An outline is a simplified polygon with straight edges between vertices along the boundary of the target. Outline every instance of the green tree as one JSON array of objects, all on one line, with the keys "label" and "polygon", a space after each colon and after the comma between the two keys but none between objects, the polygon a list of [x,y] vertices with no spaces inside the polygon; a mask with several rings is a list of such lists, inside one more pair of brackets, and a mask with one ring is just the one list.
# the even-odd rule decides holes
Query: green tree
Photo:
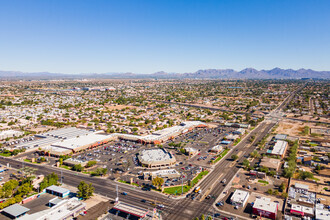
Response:
[{"label": "green tree", "polygon": [[260,156],[260,155],[257,150],[255,150],[249,155],[253,158],[259,158]]},{"label": "green tree", "polygon": [[81,181],[78,186],[77,188],[78,188],[77,196],[80,198],[84,199],[85,200],[91,197],[92,195],[93,197],[94,188],[91,183],[89,184],[88,184],[83,181]]},{"label": "green tree", "polygon": [[159,177],[155,177],[152,181],[152,184],[158,188],[159,189],[160,189],[164,182],[164,179]]},{"label": "green tree", "polygon": [[268,189],[266,192],[267,193],[270,195],[274,194],[273,193],[273,190],[272,189]]},{"label": "green tree", "polygon": [[40,191],[41,191],[49,186],[54,185],[58,185],[58,178],[57,174],[53,173],[48,175],[44,178],[44,179],[40,184]]},{"label": "green tree", "polygon": [[97,162],[95,161],[88,161],[88,164],[87,162],[86,168],[92,167],[92,166],[96,165]]},{"label": "green tree", "polygon": [[11,179],[13,180],[10,180],[4,183],[3,187],[2,188],[2,197],[8,198],[12,196],[13,194],[14,189],[16,189],[16,188],[19,184],[17,180]]},{"label": "green tree", "polygon": [[205,220],[205,217],[203,213],[201,216],[201,220]]},{"label": "green tree", "polygon": [[63,164],[63,158],[59,158],[59,163],[61,167]]},{"label": "green tree", "polygon": [[286,187],[286,186],[284,182],[280,184],[282,185],[279,186],[280,191],[283,192],[285,191]]},{"label": "green tree", "polygon": [[82,172],[84,168],[81,164],[77,164],[73,166],[72,169],[73,170],[78,172]]},{"label": "green tree", "polygon": [[249,160],[245,159],[242,164],[243,164],[243,165],[247,170],[249,168],[250,164]]},{"label": "green tree", "polygon": [[233,161],[237,160],[238,159],[238,155],[234,154],[231,156],[231,157]]}]

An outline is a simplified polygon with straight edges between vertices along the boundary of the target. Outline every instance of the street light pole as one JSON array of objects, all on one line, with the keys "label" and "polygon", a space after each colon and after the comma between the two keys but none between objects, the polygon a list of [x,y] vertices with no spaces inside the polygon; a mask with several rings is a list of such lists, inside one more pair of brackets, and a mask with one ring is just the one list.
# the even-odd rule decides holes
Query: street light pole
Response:
[{"label": "street light pole", "polygon": [[183,195],[183,176],[182,179],[182,191],[181,195]]}]

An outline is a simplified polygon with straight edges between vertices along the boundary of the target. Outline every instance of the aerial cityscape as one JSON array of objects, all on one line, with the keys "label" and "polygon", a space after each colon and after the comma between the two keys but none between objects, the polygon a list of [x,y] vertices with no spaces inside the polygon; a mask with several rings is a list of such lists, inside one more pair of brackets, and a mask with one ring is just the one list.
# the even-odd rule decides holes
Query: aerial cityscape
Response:
[{"label": "aerial cityscape", "polygon": [[[104,1],[100,0],[64,1],[5,1],[0,1],[0,115],[0,220],[16,219],[23,220],[125,220],[246,220],[250,219],[297,220],[330,220],[330,107],[329,102],[330,80],[330,15],[326,10],[330,5],[327,1],[193,1]],[[305,33],[298,37],[300,30]]]}]

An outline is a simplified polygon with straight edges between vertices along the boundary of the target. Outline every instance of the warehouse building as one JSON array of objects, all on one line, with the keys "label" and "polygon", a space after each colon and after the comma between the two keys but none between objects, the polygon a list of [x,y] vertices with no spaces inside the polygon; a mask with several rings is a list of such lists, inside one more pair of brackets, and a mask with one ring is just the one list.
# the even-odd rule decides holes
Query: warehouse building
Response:
[{"label": "warehouse building", "polygon": [[235,191],[231,197],[230,201],[232,205],[238,206],[240,207],[244,207],[248,200],[249,196],[249,192],[241,190],[237,190],[239,189],[235,190]]},{"label": "warehouse building", "polygon": [[280,156],[282,159],[285,155],[285,153],[287,149],[288,145],[288,143],[287,142],[282,140],[278,140],[272,148],[272,149],[267,150],[267,154],[271,155]]},{"label": "warehouse building", "polygon": [[39,148],[48,147],[57,142],[70,139],[89,134],[94,133],[93,131],[83,129],[79,129],[74,127],[67,127],[69,128],[64,128],[50,131],[42,134],[36,134],[33,139],[33,140],[29,141],[25,141],[17,144],[15,147],[18,148],[24,148],[28,149]]},{"label": "warehouse building", "polygon": [[45,154],[46,154],[57,157],[61,155],[66,155],[75,153],[83,150],[90,149],[94,148],[113,140],[116,139],[116,136],[112,134],[110,135],[104,135],[99,133],[101,132],[94,132],[82,136],[78,136],[73,138],[67,139],[54,143],[49,146],[43,147],[41,151],[45,152]]},{"label": "warehouse building", "polygon": [[168,152],[164,149],[146,149],[139,152],[138,159],[141,165],[150,168],[161,167],[165,167],[170,166],[176,163],[176,160],[174,156],[169,152]]},{"label": "warehouse building", "polygon": [[261,217],[266,217],[272,219],[276,219],[278,208],[278,203],[273,202],[272,203],[270,198],[262,197],[264,198],[256,198],[256,199],[253,205],[253,214],[254,214]]},{"label": "warehouse building", "polygon": [[0,134],[0,140],[5,140],[3,139],[9,138],[18,137],[24,134],[23,132],[14,130],[3,130],[5,131],[1,131]]}]

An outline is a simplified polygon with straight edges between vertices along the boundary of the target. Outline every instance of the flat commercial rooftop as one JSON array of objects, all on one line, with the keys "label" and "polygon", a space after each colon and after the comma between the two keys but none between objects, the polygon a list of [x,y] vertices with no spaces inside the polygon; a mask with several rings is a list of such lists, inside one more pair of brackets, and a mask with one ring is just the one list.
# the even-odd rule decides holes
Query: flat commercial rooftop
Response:
[{"label": "flat commercial rooftop", "polygon": [[68,139],[73,138],[79,136],[85,135],[91,133],[93,133],[93,131],[83,129],[79,129],[74,127],[68,127],[70,128],[66,128],[55,130],[54,130],[44,133],[38,136],[48,137],[50,136],[55,137],[59,139]]},{"label": "flat commercial rooftop", "polygon": [[171,160],[172,158],[170,154],[164,150],[162,149],[149,149],[141,151],[141,159],[145,162],[160,161],[164,161]]},{"label": "flat commercial rooftop", "polygon": [[64,188],[54,185],[47,187],[46,190],[50,190],[55,192],[63,194],[68,192],[69,191],[71,190]]},{"label": "flat commercial rooftop", "polygon": [[3,209],[3,212],[7,213],[12,216],[16,217],[21,215],[31,210],[27,208],[18,204],[14,204],[8,207]]},{"label": "flat commercial rooftop", "polygon": [[107,139],[112,136],[107,135],[103,135],[95,133],[91,133],[89,134],[73,138],[72,138],[62,141],[57,142],[51,145],[54,147],[58,147],[66,149],[70,149],[73,150],[80,147],[92,144],[97,142],[101,142]]},{"label": "flat commercial rooftop", "polygon": [[270,198],[262,197],[264,198],[256,198],[255,202],[254,203],[253,208],[255,208],[261,210],[267,211],[272,213],[276,213],[278,208],[278,204],[274,202],[273,201],[272,203]]},{"label": "flat commercial rooftop", "polygon": [[286,141],[278,140],[274,146],[272,152],[271,150],[271,154],[278,155],[283,155],[287,146],[288,143]]},{"label": "flat commercial rooftop", "polygon": [[241,190],[235,190],[235,191],[232,196],[231,199],[232,202],[239,203],[245,203],[243,202],[247,200],[249,196],[249,192]]},{"label": "flat commercial rooftop", "polygon": [[138,217],[145,217],[147,215],[148,211],[148,210],[131,205],[126,203],[120,202],[114,206],[113,209],[121,211]]}]

